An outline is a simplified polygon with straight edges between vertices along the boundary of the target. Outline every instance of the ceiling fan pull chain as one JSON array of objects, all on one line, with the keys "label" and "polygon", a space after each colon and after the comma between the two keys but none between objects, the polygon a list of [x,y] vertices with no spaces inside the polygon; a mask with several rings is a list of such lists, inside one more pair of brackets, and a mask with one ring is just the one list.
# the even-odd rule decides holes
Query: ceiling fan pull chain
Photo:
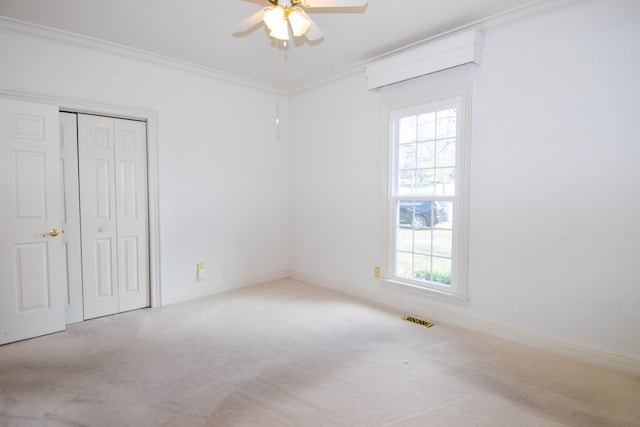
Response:
[{"label": "ceiling fan pull chain", "polygon": [[280,79],[279,53],[279,40],[275,38],[275,69],[276,87],[275,110],[276,139],[276,140],[280,140],[280,129],[279,106]]}]

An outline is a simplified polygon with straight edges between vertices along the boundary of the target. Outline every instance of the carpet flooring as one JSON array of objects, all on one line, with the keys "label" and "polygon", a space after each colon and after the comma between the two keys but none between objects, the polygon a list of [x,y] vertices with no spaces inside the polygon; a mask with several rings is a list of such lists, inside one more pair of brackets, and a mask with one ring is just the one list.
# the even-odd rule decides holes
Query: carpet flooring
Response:
[{"label": "carpet flooring", "polygon": [[139,310],[71,325],[67,331],[0,347],[0,426],[510,426],[640,426],[640,378],[442,324],[427,328],[401,320],[404,313],[287,279],[157,309]]}]

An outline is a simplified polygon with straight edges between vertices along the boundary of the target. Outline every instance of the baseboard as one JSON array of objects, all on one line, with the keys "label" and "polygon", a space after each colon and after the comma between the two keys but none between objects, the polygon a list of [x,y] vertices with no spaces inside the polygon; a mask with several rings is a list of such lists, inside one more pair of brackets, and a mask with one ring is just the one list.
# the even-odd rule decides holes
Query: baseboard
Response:
[{"label": "baseboard", "polygon": [[640,360],[628,355],[619,354],[600,349],[578,345],[543,336],[466,316],[450,311],[425,305],[422,299],[418,305],[401,296],[395,298],[372,291],[356,289],[346,283],[342,283],[292,270],[288,275],[293,279],[309,284],[329,289],[361,298],[408,312],[412,314],[425,317],[432,321],[440,322],[511,341],[520,344],[620,371],[640,377]]},{"label": "baseboard", "polygon": [[289,277],[289,271],[283,270],[256,276],[221,282],[196,288],[162,295],[161,301],[163,306],[169,305],[194,299],[201,298],[217,294],[276,280],[283,279]]}]

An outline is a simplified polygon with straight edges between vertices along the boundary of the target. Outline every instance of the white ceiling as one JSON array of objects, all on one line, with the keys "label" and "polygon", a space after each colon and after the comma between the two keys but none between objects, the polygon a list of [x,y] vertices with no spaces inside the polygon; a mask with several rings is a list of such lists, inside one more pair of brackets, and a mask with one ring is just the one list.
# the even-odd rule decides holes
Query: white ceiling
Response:
[{"label": "white ceiling", "polygon": [[319,42],[310,43],[304,38],[296,40],[284,51],[279,51],[280,59],[277,63],[275,45],[262,26],[242,37],[233,36],[235,26],[250,15],[269,5],[267,0],[46,0],[0,0],[0,15],[119,44],[272,85],[294,88],[400,48],[462,26],[530,4],[539,3],[541,0],[370,0],[364,9],[332,9],[309,13],[316,24],[324,31],[325,37]]}]

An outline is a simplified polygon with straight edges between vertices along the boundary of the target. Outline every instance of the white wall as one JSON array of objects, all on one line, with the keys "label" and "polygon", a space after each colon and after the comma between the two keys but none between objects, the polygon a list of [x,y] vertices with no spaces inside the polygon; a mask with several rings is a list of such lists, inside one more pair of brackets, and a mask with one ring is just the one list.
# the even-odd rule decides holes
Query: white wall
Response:
[{"label": "white wall", "polygon": [[[473,71],[469,285],[471,298],[467,305],[444,302],[422,291],[403,289],[373,279],[373,267],[383,263],[381,209],[385,132],[382,94],[367,91],[364,72],[291,97],[290,253],[292,270],[297,277],[397,306],[425,316],[468,320],[467,325],[482,324],[487,328],[555,340],[640,361],[640,152],[637,126],[640,122],[640,4],[635,0],[602,0],[589,2],[487,32],[483,65]],[[405,88],[428,86],[436,75],[404,83]]]},{"label": "white wall", "polygon": [[[280,141],[275,138],[274,95],[257,90],[121,56],[15,33],[0,32],[0,89],[33,93],[157,111],[158,118],[160,227],[162,297],[166,302],[285,274],[288,268],[287,225],[288,183],[286,131]],[[196,262],[206,262],[207,278],[200,283],[195,280]],[[286,99],[280,109],[286,125]]]}]

